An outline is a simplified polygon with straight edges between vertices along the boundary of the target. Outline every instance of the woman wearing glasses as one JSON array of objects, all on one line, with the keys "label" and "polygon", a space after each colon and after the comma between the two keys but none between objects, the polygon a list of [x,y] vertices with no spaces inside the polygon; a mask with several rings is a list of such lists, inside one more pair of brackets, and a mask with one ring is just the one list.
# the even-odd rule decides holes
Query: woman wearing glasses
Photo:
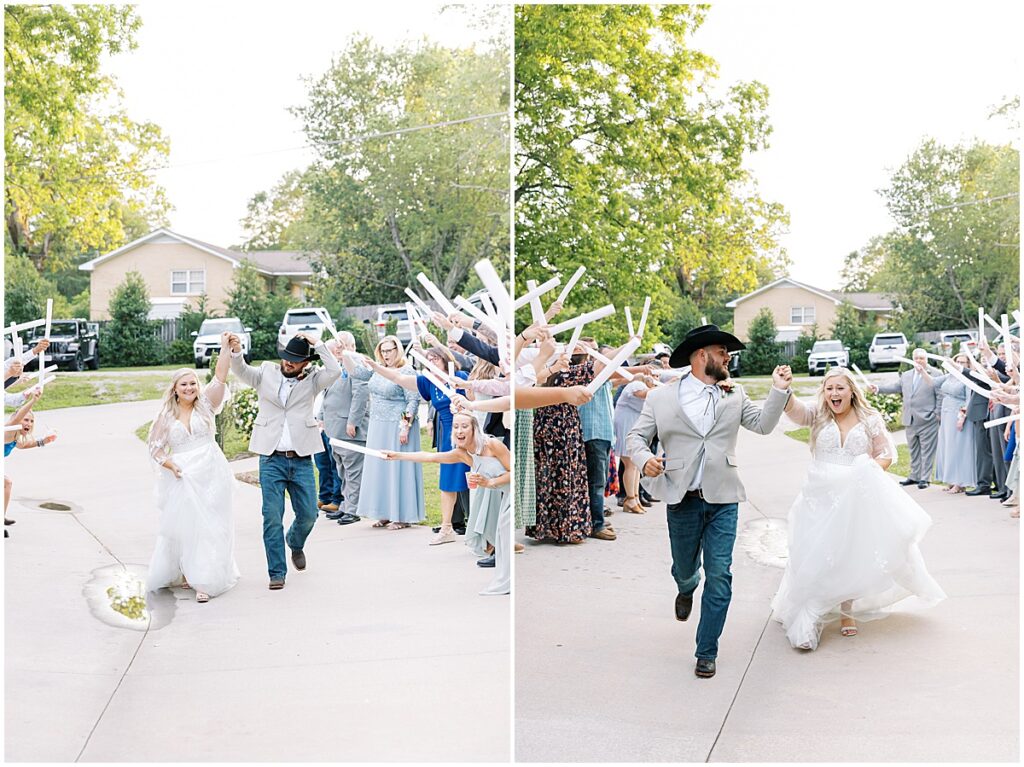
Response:
[{"label": "woman wearing glasses", "polygon": [[[422,467],[418,463],[389,462],[367,455],[364,465],[358,515],[376,520],[373,528],[402,529],[425,519]],[[344,364],[350,375],[360,380],[368,381],[370,408],[366,447],[403,453],[421,450],[418,419],[419,393],[408,390],[354,361],[353,356],[345,355]],[[387,335],[379,342],[374,352],[377,363],[383,369],[395,370],[401,374],[415,377],[415,373],[407,361],[399,341],[394,335]]]}]

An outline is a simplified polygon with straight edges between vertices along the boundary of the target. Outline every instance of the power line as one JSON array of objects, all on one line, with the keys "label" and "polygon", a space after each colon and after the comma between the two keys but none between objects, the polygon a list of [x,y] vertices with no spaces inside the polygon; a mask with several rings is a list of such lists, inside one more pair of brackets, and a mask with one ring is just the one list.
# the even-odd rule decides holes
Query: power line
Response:
[{"label": "power line", "polygon": [[[156,166],[136,170],[81,176],[67,179],[66,184],[97,179],[144,174],[164,170],[215,164],[222,162],[253,157],[356,143],[394,136],[453,126],[467,123],[508,116],[508,112],[494,112],[428,124],[352,136],[339,139],[285,148],[274,149],[229,156],[224,156],[203,160]],[[41,186],[53,185],[55,181],[42,181]]]},{"label": "power line", "polygon": [[953,203],[949,205],[934,208],[925,212],[929,214],[941,211],[974,205],[985,204],[1000,200],[1015,198],[1019,197],[1019,192],[1015,192],[989,198]]}]

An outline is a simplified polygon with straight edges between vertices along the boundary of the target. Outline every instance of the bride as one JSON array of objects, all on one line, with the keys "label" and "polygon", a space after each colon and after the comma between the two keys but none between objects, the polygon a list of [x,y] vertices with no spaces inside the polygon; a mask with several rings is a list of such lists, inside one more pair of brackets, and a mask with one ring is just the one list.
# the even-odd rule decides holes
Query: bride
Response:
[{"label": "bride", "polygon": [[[810,650],[817,647],[823,624],[840,618],[842,636],[857,635],[856,621],[885,617],[884,609],[914,594],[930,605],[945,599],[945,594],[928,573],[917,545],[931,524],[928,514],[884,473],[897,456],[895,445],[880,414],[868,403],[847,369],[834,367],[825,374],[814,409],[791,397],[785,411],[798,425],[810,427],[810,446],[813,458],[805,482],[789,513],[789,560],[773,604],[774,618],[782,624],[793,647]],[[784,366],[783,374],[791,380],[791,370]]]},{"label": "bride", "polygon": [[[149,568],[146,592],[169,586],[194,587],[197,602],[205,602],[233,587],[239,576],[233,555],[232,475],[225,456],[214,440],[214,417],[223,407],[227,394],[226,382],[231,355],[224,353],[219,356],[213,380],[202,390],[194,371],[188,368],[176,370],[164,395],[160,413],[153,423],[148,440],[151,457],[161,466],[156,487],[157,504],[161,512],[159,534]],[[228,349],[225,332],[221,339],[221,350]]]}]

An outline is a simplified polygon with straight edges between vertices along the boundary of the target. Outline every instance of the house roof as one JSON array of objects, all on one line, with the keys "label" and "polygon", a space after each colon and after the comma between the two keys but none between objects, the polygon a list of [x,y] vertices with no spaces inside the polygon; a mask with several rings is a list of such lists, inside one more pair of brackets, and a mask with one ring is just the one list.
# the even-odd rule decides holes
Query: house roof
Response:
[{"label": "house roof", "polygon": [[772,282],[759,289],[726,303],[726,308],[736,308],[738,304],[784,283],[801,288],[831,301],[837,306],[842,303],[849,303],[861,310],[886,311],[892,311],[895,307],[894,302],[880,293],[828,291],[802,283],[788,277],[783,277]]},{"label": "house roof", "polygon": [[252,263],[260,273],[275,276],[311,277],[314,273],[305,253],[297,251],[261,251],[241,252],[225,248],[181,235],[165,228],[158,228],[140,238],[117,249],[80,265],[79,270],[92,271],[96,265],[122,254],[159,237],[170,237],[198,249],[231,262],[235,267],[245,261]]}]

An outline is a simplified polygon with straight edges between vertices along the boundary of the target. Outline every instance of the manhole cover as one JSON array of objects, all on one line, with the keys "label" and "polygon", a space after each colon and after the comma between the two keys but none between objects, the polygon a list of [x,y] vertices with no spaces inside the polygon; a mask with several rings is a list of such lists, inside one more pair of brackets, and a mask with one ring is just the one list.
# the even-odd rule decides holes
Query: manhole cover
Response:
[{"label": "manhole cover", "polygon": [[65,504],[54,502],[44,502],[39,504],[39,508],[50,510],[59,511],[70,511],[71,507]]},{"label": "manhole cover", "polygon": [[752,559],[760,564],[781,568],[786,566],[788,559],[788,526],[786,520],[768,518],[753,520],[747,523],[738,535],[738,546]]}]

